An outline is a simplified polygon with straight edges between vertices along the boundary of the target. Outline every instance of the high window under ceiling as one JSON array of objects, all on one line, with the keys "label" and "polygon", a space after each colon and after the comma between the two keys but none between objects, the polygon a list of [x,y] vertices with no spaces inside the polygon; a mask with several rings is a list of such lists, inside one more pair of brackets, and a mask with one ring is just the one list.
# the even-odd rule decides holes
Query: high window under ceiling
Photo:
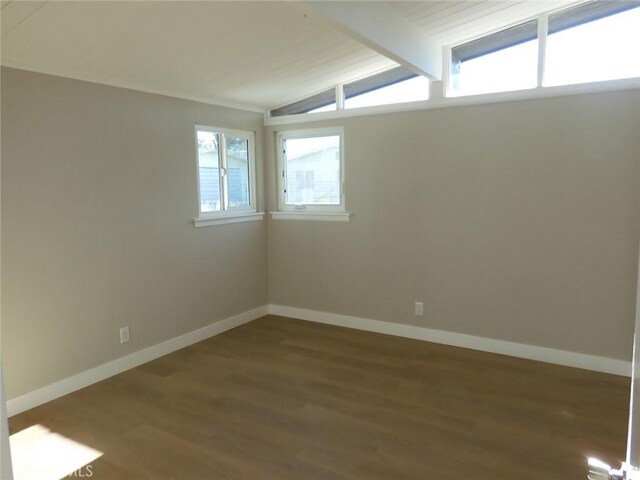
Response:
[{"label": "high window under ceiling", "polygon": [[535,19],[459,45],[452,48],[448,89],[448,96],[458,96],[529,89],[538,87],[563,85],[635,77],[640,76],[640,55],[637,50],[640,43],[640,2],[621,0],[594,0],[561,11],[541,15]]},{"label": "high window under ceiling", "polygon": [[536,87],[537,82],[538,34],[538,21],[534,20],[478,39],[453,48],[451,52],[451,67],[449,92],[451,96],[455,96],[488,93],[502,91],[519,90]]},{"label": "high window under ceiling", "polygon": [[416,101],[427,100],[429,93],[429,80],[402,67],[398,67],[348,83],[342,84],[293,103],[271,110],[270,116],[274,117],[288,115],[329,111],[340,109],[348,109]]},{"label": "high window under ceiling", "polygon": [[[568,8],[548,12],[449,48],[445,51],[443,91],[444,97],[453,97],[528,90],[542,92],[547,87],[640,77],[640,55],[637,50],[640,43],[640,0],[591,0]],[[441,100],[437,82],[431,86],[428,79],[400,66],[395,68],[351,82],[340,84],[311,96],[269,111],[271,117],[308,113],[340,111],[367,107],[429,100],[430,87],[436,91],[434,104]],[[420,104],[401,108],[422,108]]]},{"label": "high window under ceiling", "polygon": [[543,86],[551,86],[636,77],[640,76],[640,2],[620,2],[591,2],[550,15],[549,18],[544,77]]}]

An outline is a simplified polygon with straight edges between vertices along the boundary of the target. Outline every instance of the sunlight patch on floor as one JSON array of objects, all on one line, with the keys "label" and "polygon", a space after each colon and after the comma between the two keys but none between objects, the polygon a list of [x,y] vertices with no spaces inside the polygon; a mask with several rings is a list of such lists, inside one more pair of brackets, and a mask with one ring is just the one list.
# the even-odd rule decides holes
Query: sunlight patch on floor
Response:
[{"label": "sunlight patch on floor", "polygon": [[14,473],[14,480],[60,480],[74,474],[84,468],[88,472],[92,472],[88,465],[104,453],[53,432],[41,425],[35,425],[10,436],[10,443]]}]

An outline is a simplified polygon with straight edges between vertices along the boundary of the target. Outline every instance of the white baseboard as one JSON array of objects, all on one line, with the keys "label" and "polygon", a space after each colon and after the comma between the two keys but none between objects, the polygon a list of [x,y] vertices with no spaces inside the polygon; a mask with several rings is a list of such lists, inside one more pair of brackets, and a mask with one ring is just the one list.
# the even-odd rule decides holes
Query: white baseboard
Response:
[{"label": "white baseboard", "polygon": [[264,305],[136,352],[64,379],[23,395],[6,401],[8,417],[15,415],[150,361],[257,319],[268,314],[278,315],[303,320],[414,339],[556,364],[623,376],[631,376],[631,362],[603,357],[493,339],[414,326],[278,305]]},{"label": "white baseboard", "polygon": [[10,399],[6,402],[8,416],[15,415],[75,391],[178,350],[252,321],[268,314],[268,306],[264,305],[185,334],[109,362],[99,366],[64,379],[23,395]]},{"label": "white baseboard", "polygon": [[269,313],[304,320],[408,338],[477,350],[583,369],[624,376],[631,376],[631,362],[622,360],[511,342],[414,326],[304,309],[278,305],[269,305]]}]

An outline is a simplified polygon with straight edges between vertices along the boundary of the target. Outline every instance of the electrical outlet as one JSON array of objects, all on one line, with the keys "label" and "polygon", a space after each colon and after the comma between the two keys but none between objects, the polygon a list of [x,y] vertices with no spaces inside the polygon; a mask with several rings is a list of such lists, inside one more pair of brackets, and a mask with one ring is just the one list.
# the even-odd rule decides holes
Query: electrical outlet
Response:
[{"label": "electrical outlet", "polygon": [[423,304],[422,302],[415,302],[415,315],[418,316],[423,316],[424,313]]},{"label": "electrical outlet", "polygon": [[130,335],[129,326],[125,326],[125,327],[120,328],[120,343],[123,344],[130,341]]}]

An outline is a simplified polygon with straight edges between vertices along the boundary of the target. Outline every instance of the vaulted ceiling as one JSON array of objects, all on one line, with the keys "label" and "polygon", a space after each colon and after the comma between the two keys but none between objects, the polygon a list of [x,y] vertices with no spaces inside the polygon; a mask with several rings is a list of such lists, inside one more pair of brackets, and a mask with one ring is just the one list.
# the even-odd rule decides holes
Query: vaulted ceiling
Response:
[{"label": "vaulted ceiling", "polygon": [[[385,43],[384,37],[365,42],[350,30],[349,25],[339,25],[310,2],[261,1],[257,2],[231,1],[38,1],[2,0],[1,61],[3,65],[84,80],[261,111],[297,100],[341,82],[352,80],[395,66],[397,59],[376,46],[376,40]],[[419,1],[357,2],[366,11],[355,20],[367,24],[366,7],[385,8],[397,18],[394,28],[403,24],[439,47],[459,42],[570,3],[576,0],[518,1]]]}]

